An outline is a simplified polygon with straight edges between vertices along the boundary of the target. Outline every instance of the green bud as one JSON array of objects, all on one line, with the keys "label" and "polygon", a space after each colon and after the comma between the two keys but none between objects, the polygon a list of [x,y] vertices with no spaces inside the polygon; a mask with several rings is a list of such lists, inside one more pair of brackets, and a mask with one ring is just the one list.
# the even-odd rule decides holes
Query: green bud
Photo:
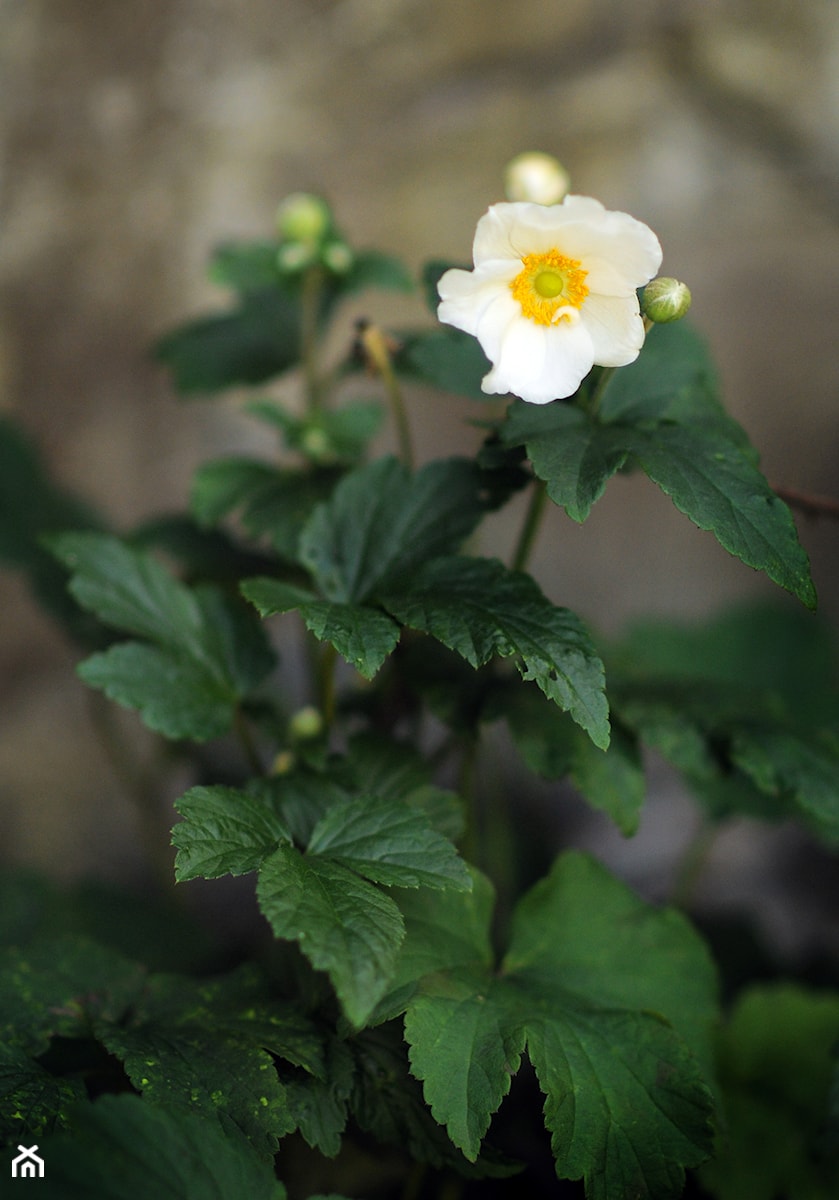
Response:
[{"label": "green bud", "polygon": [[322,715],[318,709],[310,705],[302,708],[293,715],[289,724],[289,733],[293,741],[311,740],[319,736],[323,732],[324,724]]},{"label": "green bud", "polygon": [[318,260],[317,246],[313,243],[290,241],[282,244],[279,248],[277,254],[277,264],[281,272],[285,274],[295,274],[310,266]]},{"label": "green bud", "polygon": [[685,316],[691,306],[691,293],[686,285],[673,278],[659,277],[650,282],[644,289],[641,306],[644,314],[648,319],[656,323],[666,323],[678,320]]},{"label": "green bud", "polygon": [[544,152],[526,152],[515,157],[507,166],[505,172],[505,190],[507,198],[511,201],[522,201],[547,205],[559,204],[569,190],[570,182],[568,174],[556,158]]},{"label": "green bud", "polygon": [[310,426],[304,431],[300,440],[300,447],[307,456],[315,462],[322,463],[333,462],[336,458],[335,451],[330,439],[324,429],[317,426]]},{"label": "green bud", "polygon": [[325,245],[321,253],[321,259],[326,268],[336,274],[347,274],[353,263],[353,255],[349,246],[344,241],[332,240]]},{"label": "green bud", "polygon": [[299,192],[287,197],[277,208],[276,221],[279,232],[283,238],[293,242],[316,243],[324,239],[332,226],[332,214],[325,200],[315,194]]}]

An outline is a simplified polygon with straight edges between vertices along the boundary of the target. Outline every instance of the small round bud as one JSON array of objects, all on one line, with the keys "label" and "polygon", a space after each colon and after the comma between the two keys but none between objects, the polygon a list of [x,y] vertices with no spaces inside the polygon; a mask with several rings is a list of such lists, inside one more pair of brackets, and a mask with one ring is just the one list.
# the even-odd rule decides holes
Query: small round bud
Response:
[{"label": "small round bud", "polygon": [[558,204],[568,192],[570,184],[569,176],[557,159],[547,153],[539,152],[526,152],[515,157],[507,166],[505,172],[505,190],[508,200],[530,202],[545,205]]},{"label": "small round bud", "polygon": [[286,197],[277,208],[276,221],[279,232],[283,238],[296,242],[319,242],[328,234],[332,224],[332,216],[327,202],[315,194],[299,192]]},{"label": "small round bud", "polygon": [[319,710],[313,706],[305,706],[299,710],[292,716],[289,726],[289,732],[292,739],[298,741],[314,739],[322,733],[324,726],[323,717]]},{"label": "small round bud", "polygon": [[643,291],[641,306],[644,314],[648,319],[656,323],[666,323],[678,320],[685,316],[691,306],[691,293],[686,285],[673,278],[659,277],[650,282]]},{"label": "small round bud", "polygon": [[290,750],[283,750],[277,754],[271,768],[271,773],[276,776],[286,775],[292,771],[295,765],[295,756]]},{"label": "small round bud", "polygon": [[317,426],[310,426],[304,430],[300,440],[300,448],[309,458],[318,463],[326,463],[334,461],[336,457],[335,450],[330,439],[324,429]]},{"label": "small round bud", "polygon": [[291,274],[297,273],[316,262],[318,256],[316,244],[311,243],[290,241],[282,244],[279,248],[277,254],[277,264],[281,272]]},{"label": "small round bud", "polygon": [[340,275],[348,272],[353,264],[353,255],[349,246],[343,241],[334,240],[325,245],[321,253],[321,260],[328,270]]}]

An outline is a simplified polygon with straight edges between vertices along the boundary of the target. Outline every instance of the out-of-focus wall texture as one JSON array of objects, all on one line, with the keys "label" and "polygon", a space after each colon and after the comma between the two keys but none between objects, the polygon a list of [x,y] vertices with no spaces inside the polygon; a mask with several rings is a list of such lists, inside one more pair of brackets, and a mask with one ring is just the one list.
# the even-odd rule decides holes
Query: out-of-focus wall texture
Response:
[{"label": "out-of-focus wall texture", "polygon": [[[218,241],[270,232],[277,200],[301,187],[326,192],[352,242],[401,253],[413,267],[432,256],[467,260],[476,218],[500,195],[503,166],[514,153],[537,148],[555,153],[570,170],[573,188],[641,218],[658,232],[665,251],[664,272],[687,280],[694,294],[693,318],[717,354],[728,405],[750,432],[772,482],[839,495],[839,366],[836,325],[839,266],[839,4],[828,0],[252,0],[0,0],[0,136],[3,148],[0,241],[0,402],[35,436],[61,479],[127,523],[183,503],[189,470],[204,457],[243,443],[234,400],[182,403],[146,352],[156,334],[224,300],[204,279],[205,256]],[[112,872],[133,861],[134,818],[92,736],[71,654],[34,610],[19,580],[2,578],[0,821],[5,856],[75,874],[108,858]],[[581,529],[556,512],[542,534],[534,566],[552,597],[609,632],[643,611],[700,616],[735,598],[772,589],[679,516],[646,480],[619,478]],[[826,612],[839,615],[838,525],[801,523]],[[446,414],[414,412],[426,453]],[[457,408],[450,443],[472,444]],[[369,315],[387,318],[392,302],[370,297]]]}]

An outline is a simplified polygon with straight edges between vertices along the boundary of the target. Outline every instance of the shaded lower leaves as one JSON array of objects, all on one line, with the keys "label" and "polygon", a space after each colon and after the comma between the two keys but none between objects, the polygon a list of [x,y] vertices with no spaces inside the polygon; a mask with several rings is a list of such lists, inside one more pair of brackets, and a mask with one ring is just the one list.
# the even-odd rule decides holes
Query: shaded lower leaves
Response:
[{"label": "shaded lower leaves", "polygon": [[710,1032],[715,1013],[715,980],[706,952],[685,921],[675,913],[650,910],[590,859],[570,853],[521,901],[514,918],[510,948],[499,974],[493,973],[478,942],[473,966],[438,969],[420,980],[407,1004],[405,1027],[414,1072],[422,1079],[427,1102],[468,1158],[476,1156],[492,1115],[502,1100],[525,1046],[546,1096],[545,1113],[560,1177],[585,1179],[587,1194],[600,1200],[623,1200],[624,1196],[672,1198],[680,1195],[685,1168],[697,1165],[710,1154],[712,1102],[699,1065],[710,1075]]},{"label": "shaded lower leaves", "polygon": [[135,1095],[103,1096],[94,1104],[79,1105],[73,1110],[71,1130],[46,1141],[41,1149],[49,1167],[38,1186],[39,1194],[61,1200],[132,1200],[152,1194],[160,1200],[228,1200],[232,1197],[246,1197],[250,1200],[285,1200],[285,1187],[275,1179],[273,1165],[258,1156],[244,1139],[215,1119],[186,1111],[174,1112],[156,1107]]}]

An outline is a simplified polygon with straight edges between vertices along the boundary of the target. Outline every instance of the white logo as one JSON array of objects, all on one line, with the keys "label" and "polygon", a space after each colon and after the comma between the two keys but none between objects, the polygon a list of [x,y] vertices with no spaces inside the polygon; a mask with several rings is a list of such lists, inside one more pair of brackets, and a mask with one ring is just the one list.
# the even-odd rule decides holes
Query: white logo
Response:
[{"label": "white logo", "polygon": [[36,1152],[38,1148],[37,1144],[27,1148],[21,1145],[17,1147],[20,1153],[12,1162],[11,1171],[12,1178],[44,1178],[44,1161]]}]

